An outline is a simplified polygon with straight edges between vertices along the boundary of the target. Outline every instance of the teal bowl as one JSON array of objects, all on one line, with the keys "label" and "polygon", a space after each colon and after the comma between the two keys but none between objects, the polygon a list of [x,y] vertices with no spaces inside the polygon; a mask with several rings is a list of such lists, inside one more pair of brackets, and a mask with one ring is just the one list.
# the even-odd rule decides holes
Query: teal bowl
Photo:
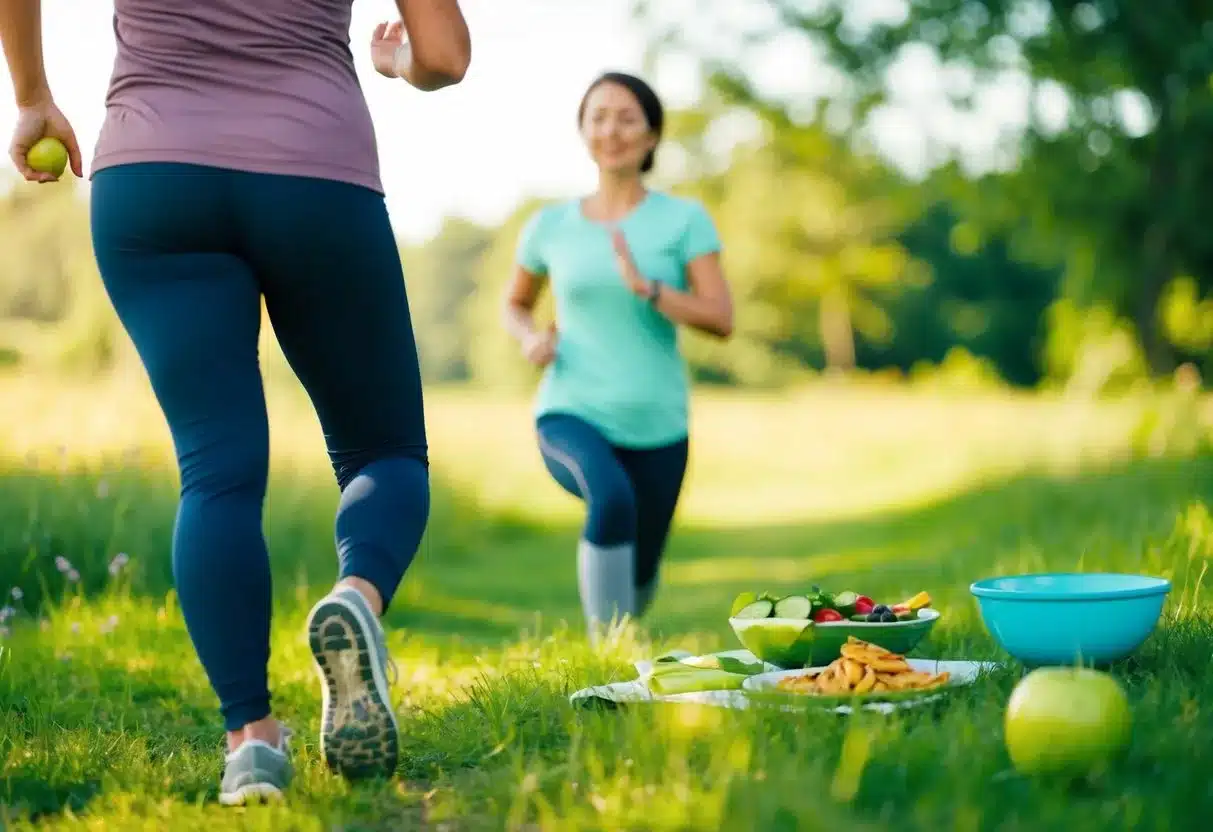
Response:
[{"label": "teal bowl", "polygon": [[941,615],[937,610],[925,608],[918,611],[919,617],[911,621],[884,623],[854,622],[849,621],[816,623],[809,620],[778,618],[754,619],[730,618],[729,623],[740,643],[758,658],[784,669],[796,669],[826,665],[840,657],[842,647],[851,636],[882,647],[895,653],[906,654],[925,638]]},{"label": "teal bowl", "polygon": [[1052,666],[1086,664],[1106,665],[1131,655],[1154,630],[1171,586],[1167,579],[1137,575],[1101,573],[1047,573],[989,578],[972,583],[970,590],[977,600],[983,622],[994,639],[1009,654],[1029,666]]}]

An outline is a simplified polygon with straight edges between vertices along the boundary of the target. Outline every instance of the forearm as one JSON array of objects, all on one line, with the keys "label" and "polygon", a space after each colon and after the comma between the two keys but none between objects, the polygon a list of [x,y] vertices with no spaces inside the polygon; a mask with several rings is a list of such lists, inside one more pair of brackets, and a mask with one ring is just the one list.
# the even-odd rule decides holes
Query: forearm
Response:
[{"label": "forearm", "polygon": [[654,306],[661,314],[676,323],[682,324],[718,337],[725,338],[731,334],[733,325],[732,307],[730,301],[702,297],[690,292],[682,292],[663,283]]},{"label": "forearm", "polygon": [[407,40],[397,52],[396,73],[419,90],[432,91],[456,84],[463,79],[470,63],[470,34],[457,0],[411,0],[398,4]]},{"label": "forearm", "polygon": [[0,0],[0,36],[12,81],[18,108],[36,105],[50,97],[42,50],[41,13],[41,0]]},{"label": "forearm", "polygon": [[507,332],[520,343],[524,343],[527,339],[535,335],[536,331],[532,310],[513,302],[507,302],[504,307],[503,320]]},{"label": "forearm", "polygon": [[459,79],[451,77],[445,73],[429,69],[417,62],[410,43],[404,42],[397,50],[394,65],[396,75],[403,79],[411,86],[423,92],[435,91],[455,84]]}]

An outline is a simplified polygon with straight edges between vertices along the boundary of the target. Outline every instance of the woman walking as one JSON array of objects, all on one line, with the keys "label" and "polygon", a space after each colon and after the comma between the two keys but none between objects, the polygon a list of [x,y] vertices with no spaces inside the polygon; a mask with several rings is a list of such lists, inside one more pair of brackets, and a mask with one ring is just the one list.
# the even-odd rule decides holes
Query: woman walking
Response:
[{"label": "woman walking", "polygon": [[[515,274],[508,293],[505,321],[529,362],[546,369],[535,408],[539,447],[548,471],[562,488],[586,502],[587,518],[577,552],[578,587],[591,638],[615,616],[642,616],[654,597],[661,557],[681,490],[688,454],[688,381],[675,327],[684,324],[724,339],[732,330],[732,300],[719,263],[720,244],[713,222],[699,203],[647,189],[642,177],[652,169],[664,119],[662,103],[644,80],[612,71],[592,82],[577,111],[581,133],[599,173],[599,188],[588,197],[547,206],[530,219],[519,240]],[[550,283],[558,324],[538,328],[531,313],[543,288]]]},{"label": "woman walking", "polygon": [[[397,764],[398,736],[386,679],[390,665],[380,620],[419,545],[430,511],[427,448],[418,363],[401,267],[380,184],[375,134],[348,47],[352,0],[300,3],[293,0],[115,0],[116,57],[94,162],[91,207],[94,250],[107,292],[144,365],[170,429],[179,462],[181,491],[173,542],[174,578],[189,634],[221,706],[229,748],[219,798],[228,805],[281,794],[292,777],[287,728],[272,715],[267,679],[272,581],[261,523],[269,456],[269,430],[257,357],[263,298],[280,345],[316,409],[342,494],[335,524],[340,580],[309,614],[308,636],[323,683],[321,751],[330,767],[351,777],[392,774]],[[470,61],[469,33],[456,0],[397,0],[402,21],[376,28],[369,46],[377,72],[432,91],[461,81]],[[50,180],[27,165],[26,151],[43,136],[64,141],[76,176],[82,175],[80,152],[68,121],[56,105],[43,68],[40,0],[0,0],[0,33],[17,97],[18,119],[10,151],[16,167],[30,181]]]}]

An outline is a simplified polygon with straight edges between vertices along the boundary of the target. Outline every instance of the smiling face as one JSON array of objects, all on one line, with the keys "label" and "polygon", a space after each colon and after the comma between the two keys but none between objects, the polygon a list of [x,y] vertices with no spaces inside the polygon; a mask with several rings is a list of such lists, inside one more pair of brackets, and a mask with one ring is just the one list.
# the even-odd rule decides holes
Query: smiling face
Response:
[{"label": "smiling face", "polygon": [[656,147],[657,139],[646,118],[639,101],[626,87],[606,80],[598,85],[587,95],[581,126],[582,136],[595,163],[601,170],[615,174],[638,174],[647,155]]}]

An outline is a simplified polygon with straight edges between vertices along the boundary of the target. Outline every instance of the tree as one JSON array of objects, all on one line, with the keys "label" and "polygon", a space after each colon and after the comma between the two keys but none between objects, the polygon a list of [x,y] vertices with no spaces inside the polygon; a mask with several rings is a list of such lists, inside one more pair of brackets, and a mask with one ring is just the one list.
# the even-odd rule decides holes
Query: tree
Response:
[{"label": "tree", "polygon": [[637,13],[654,24],[659,48],[697,49],[716,74],[716,85],[740,102],[795,113],[805,102],[783,98],[746,80],[751,56],[781,39],[796,38],[823,54],[844,80],[823,92],[833,121],[856,139],[871,125],[870,115],[890,100],[890,70],[909,54],[930,55],[954,77],[965,79],[950,96],[958,110],[971,109],[988,79],[1018,74],[1030,84],[1033,109],[1025,129],[1012,143],[1021,163],[1009,173],[984,176],[967,192],[969,208],[980,200],[979,216],[1027,233],[1030,246],[1065,262],[1077,248],[1093,258],[1093,266],[1067,274],[1066,293],[1088,305],[1101,304],[1132,320],[1153,371],[1164,372],[1175,363],[1177,351],[1161,323],[1160,304],[1172,279],[1191,274],[1204,295],[1213,284],[1213,245],[1203,227],[1213,166],[1207,147],[1213,135],[1213,42],[1207,37],[1209,5],[1193,2],[1150,4],[1121,0],[907,0],[879,17],[866,5],[837,0],[689,0],[678,7],[681,20],[731,20],[737,23],[714,33],[710,55],[695,43],[694,26],[671,27],[662,17],[663,5],[641,1]]},{"label": "tree", "polygon": [[436,236],[422,246],[404,250],[402,256],[423,377],[433,381],[463,381],[470,377],[469,357],[471,337],[463,311],[475,294],[480,261],[494,240],[494,231],[463,219],[449,219],[444,222]]}]

